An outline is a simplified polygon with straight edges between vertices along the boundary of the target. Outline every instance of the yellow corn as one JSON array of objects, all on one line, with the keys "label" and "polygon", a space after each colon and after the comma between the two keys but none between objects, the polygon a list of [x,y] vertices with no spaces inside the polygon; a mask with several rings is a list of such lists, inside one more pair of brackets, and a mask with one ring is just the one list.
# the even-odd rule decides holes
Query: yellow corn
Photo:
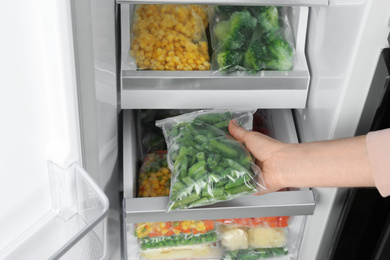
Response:
[{"label": "yellow corn", "polygon": [[[208,21],[207,12],[207,6],[189,5],[155,5],[143,4],[137,5],[133,27],[133,40],[130,55],[136,58],[137,66],[142,69],[163,70],[209,70],[211,67],[204,63],[209,61],[208,46],[203,31],[207,26]],[[198,25],[203,22],[203,27]]]}]

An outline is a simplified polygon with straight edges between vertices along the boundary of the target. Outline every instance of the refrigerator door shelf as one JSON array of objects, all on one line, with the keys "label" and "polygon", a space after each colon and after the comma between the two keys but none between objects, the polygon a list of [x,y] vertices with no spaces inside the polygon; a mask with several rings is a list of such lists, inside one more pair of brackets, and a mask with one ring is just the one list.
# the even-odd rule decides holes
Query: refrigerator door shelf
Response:
[{"label": "refrigerator door shelf", "polygon": [[120,4],[121,42],[121,109],[158,108],[215,108],[240,107],[244,104],[249,107],[258,108],[304,108],[306,104],[309,86],[310,76],[305,54],[306,34],[309,8],[293,6],[287,7],[287,15],[291,28],[293,43],[295,47],[294,64],[294,69],[290,71],[261,71],[255,74],[242,71],[226,74],[215,71],[144,71],[136,70],[129,53],[131,38],[131,22],[134,5]]},{"label": "refrigerator door shelf", "polygon": [[[262,6],[268,5],[277,6],[329,6],[329,0],[243,0],[239,1],[231,0],[224,0],[223,3],[225,5],[244,5],[253,6],[257,5]],[[158,4],[162,3],[169,4],[180,4],[184,1],[176,0],[116,0],[117,3],[127,3],[150,4]],[[187,4],[192,4],[207,5],[220,4],[220,2],[211,0],[192,0],[184,2]]]},{"label": "refrigerator door shelf", "polygon": [[106,233],[105,230],[105,218],[107,214],[109,202],[105,194],[86,172],[76,162],[66,169],[61,168],[52,162],[49,162],[49,170],[50,186],[52,198],[52,209],[48,212],[43,212],[42,217],[39,221],[18,238],[2,250],[0,252],[0,259],[102,259],[105,254]]},{"label": "refrigerator door shelf", "polygon": [[[288,191],[284,191],[272,193],[262,196],[256,196],[252,195],[229,201],[218,203],[213,205],[185,210],[166,213],[167,197],[147,198],[136,198],[136,188],[138,168],[138,163],[140,159],[137,148],[137,143],[136,126],[134,114],[132,110],[123,110],[123,142],[124,202],[123,200],[126,223],[165,221],[205,219],[205,215],[207,219],[230,218],[259,217],[263,216],[308,215],[313,214],[315,207],[315,199],[312,189],[292,189]],[[274,137],[281,141],[292,143],[298,142],[291,110],[281,109],[267,111]]]}]

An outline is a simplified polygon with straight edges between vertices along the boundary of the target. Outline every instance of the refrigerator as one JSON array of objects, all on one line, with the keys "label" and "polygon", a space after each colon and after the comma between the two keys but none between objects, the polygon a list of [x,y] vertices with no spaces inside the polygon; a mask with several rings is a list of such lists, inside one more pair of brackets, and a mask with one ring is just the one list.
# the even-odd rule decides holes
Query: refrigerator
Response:
[{"label": "refrigerator", "polygon": [[384,51],[388,46],[390,2],[386,0],[294,0],[222,1],[193,0],[185,4],[219,5],[273,5],[285,7],[292,31],[294,48],[294,68],[290,71],[265,71],[248,75],[239,73],[225,74],[206,71],[138,71],[129,66],[130,31],[133,9],[136,4],[154,3],[158,4],[185,3],[180,1],[106,0],[83,1],[71,0],[21,1],[0,3],[2,94],[0,98],[2,125],[1,131],[0,192],[0,259],[135,259],[138,249],[132,228],[134,223],[143,222],[279,216],[293,216],[298,224],[294,226],[294,252],[286,259],[337,259],[352,202],[351,189],[329,188],[296,189],[259,196],[249,196],[204,208],[197,208],[165,214],[166,198],[136,198],[136,181],[140,158],[136,111],[140,109],[188,109],[237,108],[248,107],[267,111],[275,138],[287,142],[307,142],[351,137],[378,128],[370,127],[386,92],[383,86],[373,87],[387,75],[376,71]]}]

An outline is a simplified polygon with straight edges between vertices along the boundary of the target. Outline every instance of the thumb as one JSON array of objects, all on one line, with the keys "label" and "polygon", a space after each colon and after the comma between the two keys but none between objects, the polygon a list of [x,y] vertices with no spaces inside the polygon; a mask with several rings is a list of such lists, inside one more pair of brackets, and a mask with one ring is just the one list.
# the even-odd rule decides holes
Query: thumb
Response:
[{"label": "thumb", "polygon": [[249,151],[259,160],[265,159],[265,154],[267,154],[274,149],[278,141],[275,140],[263,134],[256,132],[249,131],[239,126],[234,119],[229,122],[228,128],[231,135],[238,141],[244,144]]},{"label": "thumb", "polygon": [[228,129],[229,131],[232,136],[238,141],[244,143],[246,143],[246,141],[251,133],[251,132],[239,126],[236,120],[234,119],[233,119],[229,122]]}]

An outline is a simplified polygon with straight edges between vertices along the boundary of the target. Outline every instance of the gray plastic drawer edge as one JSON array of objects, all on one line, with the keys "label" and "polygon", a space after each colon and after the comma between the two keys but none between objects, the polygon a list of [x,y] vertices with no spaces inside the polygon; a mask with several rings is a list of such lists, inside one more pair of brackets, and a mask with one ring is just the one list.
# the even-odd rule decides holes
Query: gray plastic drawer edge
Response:
[{"label": "gray plastic drawer edge", "polygon": [[242,1],[232,0],[217,1],[215,0],[190,0],[185,2],[178,0],[116,0],[116,3],[121,4],[184,4],[182,3],[188,4],[211,5],[218,5],[222,4],[227,5],[244,5],[253,6],[257,5],[262,6],[262,5],[283,6],[329,6],[329,0],[240,0]]}]

